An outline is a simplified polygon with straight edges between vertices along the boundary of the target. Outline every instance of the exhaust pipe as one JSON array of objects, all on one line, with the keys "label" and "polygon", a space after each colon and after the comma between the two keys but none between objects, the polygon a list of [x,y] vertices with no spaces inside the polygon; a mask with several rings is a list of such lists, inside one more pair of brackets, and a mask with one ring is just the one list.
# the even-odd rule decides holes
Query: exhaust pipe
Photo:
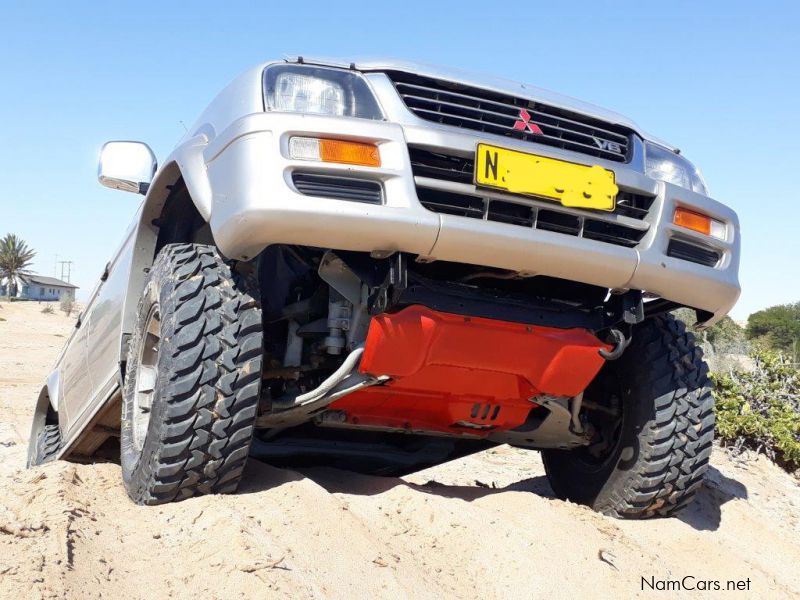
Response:
[{"label": "exhaust pipe", "polygon": [[311,415],[323,409],[339,398],[363,388],[378,384],[388,380],[388,376],[375,376],[359,373],[358,369],[364,350],[363,344],[355,348],[345,359],[336,371],[327,378],[315,389],[297,396],[285,396],[272,401],[273,413],[259,417],[257,427],[287,427],[307,421]]}]

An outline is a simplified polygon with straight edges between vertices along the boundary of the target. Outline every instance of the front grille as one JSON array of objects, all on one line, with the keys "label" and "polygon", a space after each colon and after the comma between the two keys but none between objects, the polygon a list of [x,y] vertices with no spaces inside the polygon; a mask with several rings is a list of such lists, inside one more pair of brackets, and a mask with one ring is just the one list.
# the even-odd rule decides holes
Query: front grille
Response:
[{"label": "front grille", "polygon": [[[473,184],[474,159],[432,152],[411,146],[409,150],[412,170],[415,176],[469,184]],[[618,195],[614,213],[641,220],[646,217],[655,197],[628,192],[621,189]]]},{"label": "front grille", "polygon": [[716,250],[674,238],[669,241],[667,252],[668,256],[714,268],[719,261],[722,255]]},{"label": "front grille", "polygon": [[336,176],[297,172],[292,172],[292,180],[297,191],[305,195],[373,204],[382,204],[383,197],[381,184],[375,181]]},{"label": "front grille", "polygon": [[647,229],[637,229],[581,215],[577,215],[541,207],[533,206],[418,186],[417,190],[418,198],[424,207],[434,212],[503,223],[590,239],[625,247],[635,247],[646,233]]},{"label": "front grille", "polygon": [[[556,147],[613,161],[624,162],[628,161],[631,131],[625,127],[545,104],[459,84],[400,72],[388,72],[389,76],[407,107],[418,117],[446,125],[518,139]],[[527,119],[531,124],[531,128],[524,123]]]},{"label": "front grille", "polygon": [[[633,228],[588,216],[578,216],[572,213],[523,204],[523,200],[515,202],[484,198],[478,195],[455,193],[418,185],[417,192],[421,203],[431,211],[511,224],[567,234],[628,247],[634,247],[646,233],[647,227]],[[473,159],[438,153],[411,146],[409,150],[413,176],[472,185],[474,163]],[[646,217],[655,197],[621,190],[618,195],[614,214],[642,221]]]}]

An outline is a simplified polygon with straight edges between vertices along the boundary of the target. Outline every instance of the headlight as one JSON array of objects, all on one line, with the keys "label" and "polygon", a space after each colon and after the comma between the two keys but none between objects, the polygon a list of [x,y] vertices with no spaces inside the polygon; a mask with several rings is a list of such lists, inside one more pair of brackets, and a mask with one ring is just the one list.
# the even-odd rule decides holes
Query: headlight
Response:
[{"label": "headlight", "polygon": [[264,70],[263,81],[264,97],[267,110],[336,116],[354,117],[378,120],[384,118],[374,96],[362,76],[355,72],[331,68],[302,65],[286,65],[271,65]]},{"label": "headlight", "polygon": [[708,195],[707,187],[699,170],[690,162],[680,155],[662,146],[649,142],[645,142],[645,173],[652,178],[675,184],[704,195]]}]

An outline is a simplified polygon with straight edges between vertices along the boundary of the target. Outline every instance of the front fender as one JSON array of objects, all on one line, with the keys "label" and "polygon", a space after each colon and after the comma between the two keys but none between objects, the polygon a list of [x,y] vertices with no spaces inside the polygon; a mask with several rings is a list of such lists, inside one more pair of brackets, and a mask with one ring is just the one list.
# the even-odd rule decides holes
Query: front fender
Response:
[{"label": "front fender", "polygon": [[187,140],[177,147],[167,160],[177,166],[189,193],[199,213],[206,221],[210,221],[212,197],[211,189],[205,163],[204,152],[208,144],[208,138],[203,133]]},{"label": "front fender", "polygon": [[[157,173],[149,189],[141,209],[138,214],[131,259],[130,273],[123,311],[123,336],[130,333],[133,329],[139,298],[143,289],[145,276],[154,261],[159,229],[154,223],[161,214],[172,187],[178,180],[183,179],[188,191],[199,214],[208,222],[211,212],[211,190],[204,162],[203,151],[207,145],[206,135],[200,134],[184,141],[170,154]],[[120,342],[120,360],[124,362],[124,342]]]},{"label": "front fender", "polygon": [[47,376],[45,388],[47,392],[47,396],[51,407],[54,412],[58,413],[61,388],[61,378],[59,369],[56,368]]}]

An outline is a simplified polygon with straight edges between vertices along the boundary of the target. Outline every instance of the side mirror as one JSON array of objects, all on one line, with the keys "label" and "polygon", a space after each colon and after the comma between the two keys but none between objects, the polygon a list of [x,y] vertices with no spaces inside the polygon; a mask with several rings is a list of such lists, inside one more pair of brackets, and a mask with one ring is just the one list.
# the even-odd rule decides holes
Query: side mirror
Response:
[{"label": "side mirror", "polygon": [[98,171],[98,180],[104,186],[114,189],[142,194],[146,194],[157,168],[157,161],[151,149],[145,143],[129,141],[112,141],[106,143],[101,150]]}]

